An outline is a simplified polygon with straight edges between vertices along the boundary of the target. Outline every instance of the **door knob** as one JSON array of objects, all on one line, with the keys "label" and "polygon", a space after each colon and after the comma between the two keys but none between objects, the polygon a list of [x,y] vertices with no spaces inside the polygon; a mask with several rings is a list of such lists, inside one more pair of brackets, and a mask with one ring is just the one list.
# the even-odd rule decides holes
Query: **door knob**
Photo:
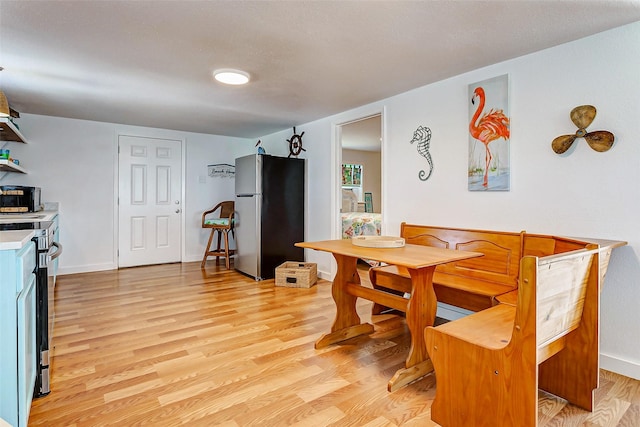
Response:
[{"label": "door knob", "polygon": [[180,213],[180,209],[176,209],[175,212],[176,213]]}]

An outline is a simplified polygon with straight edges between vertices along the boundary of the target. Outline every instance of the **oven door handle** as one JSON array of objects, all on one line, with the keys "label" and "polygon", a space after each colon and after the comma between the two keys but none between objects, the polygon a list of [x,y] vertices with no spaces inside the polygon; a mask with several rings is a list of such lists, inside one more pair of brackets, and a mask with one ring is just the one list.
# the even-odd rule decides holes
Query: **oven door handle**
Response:
[{"label": "oven door handle", "polygon": [[56,251],[51,254],[51,250],[49,251],[50,255],[50,260],[52,260],[52,261],[59,257],[62,253],[63,252],[63,248],[61,244],[57,242],[52,242],[51,246],[56,248]]}]

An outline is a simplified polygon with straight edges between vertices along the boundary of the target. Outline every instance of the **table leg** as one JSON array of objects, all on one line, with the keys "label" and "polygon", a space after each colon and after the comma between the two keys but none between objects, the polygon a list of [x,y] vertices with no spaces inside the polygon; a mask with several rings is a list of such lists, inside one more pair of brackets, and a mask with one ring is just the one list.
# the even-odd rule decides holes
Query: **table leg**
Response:
[{"label": "table leg", "polygon": [[348,282],[356,283],[360,284],[360,281],[356,266],[357,262],[357,258],[333,253],[337,263],[337,272],[332,285],[332,295],[336,305],[336,316],[330,333],[324,335],[317,340],[315,344],[316,349],[322,348],[335,343],[357,336],[365,334],[371,334],[374,330],[373,325],[366,323],[361,323],[361,320],[356,310],[356,303],[357,297],[347,293],[346,286]]},{"label": "table leg", "polygon": [[424,331],[426,327],[434,324],[437,306],[437,301],[432,282],[435,266],[415,270],[409,268],[412,284],[412,290],[406,313],[406,320],[411,336],[411,344],[404,368],[399,369],[388,384],[388,390],[393,391],[433,371],[433,365],[428,355],[424,338]]}]

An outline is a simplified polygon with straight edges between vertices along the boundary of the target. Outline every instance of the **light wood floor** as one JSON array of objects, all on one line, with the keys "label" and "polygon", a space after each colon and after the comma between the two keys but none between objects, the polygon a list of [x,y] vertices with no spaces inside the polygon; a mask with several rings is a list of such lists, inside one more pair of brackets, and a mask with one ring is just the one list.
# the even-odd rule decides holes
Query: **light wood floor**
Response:
[{"label": "light wood floor", "polygon": [[[242,275],[216,267],[210,260],[205,271],[199,268],[199,262],[135,268],[116,271],[60,276],[57,287],[55,346],[51,395],[33,401],[29,425],[63,426],[136,425],[171,426],[179,424],[241,426],[430,426],[430,405],[437,389],[433,374],[390,394],[386,390],[387,381],[404,362],[409,342],[404,319],[390,315],[374,316],[375,334],[316,351],[313,342],[331,327],[334,311],[329,282],[321,281],[311,289],[274,287],[273,280],[257,282]],[[540,394],[540,426],[640,426],[640,382],[602,370],[596,410],[591,414],[544,393]],[[363,319],[371,322],[370,303],[362,301],[357,308]]]}]

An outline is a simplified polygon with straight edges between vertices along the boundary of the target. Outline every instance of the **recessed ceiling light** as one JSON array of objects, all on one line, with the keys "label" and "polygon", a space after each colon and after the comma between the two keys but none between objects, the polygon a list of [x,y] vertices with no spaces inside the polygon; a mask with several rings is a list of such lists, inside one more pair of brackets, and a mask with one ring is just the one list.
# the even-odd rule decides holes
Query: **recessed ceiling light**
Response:
[{"label": "recessed ceiling light", "polygon": [[248,73],[241,70],[229,69],[220,69],[214,71],[213,75],[216,80],[222,83],[232,85],[241,85],[245,84],[249,82],[250,77]]}]

